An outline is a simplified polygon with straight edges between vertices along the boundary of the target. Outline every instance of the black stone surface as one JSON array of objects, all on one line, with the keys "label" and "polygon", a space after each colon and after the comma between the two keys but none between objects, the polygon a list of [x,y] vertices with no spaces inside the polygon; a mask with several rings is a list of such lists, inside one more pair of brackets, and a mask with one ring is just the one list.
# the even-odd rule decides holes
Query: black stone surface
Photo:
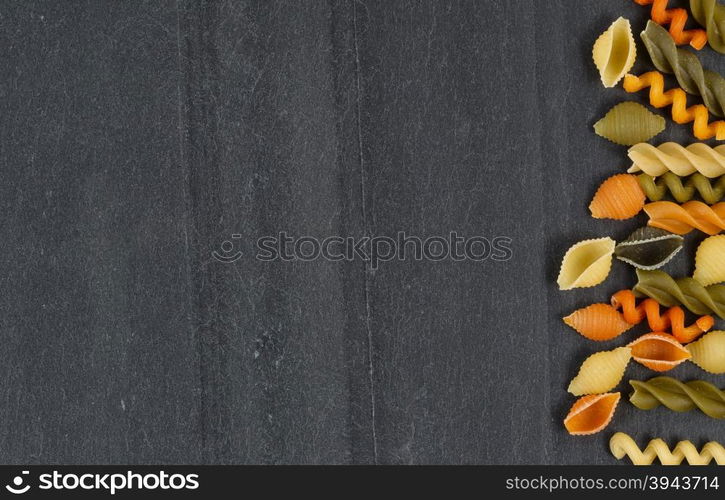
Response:
[{"label": "black stone surface", "polygon": [[[0,254],[0,377],[0,463],[539,463],[614,464],[605,444],[614,430],[628,431],[641,441],[651,437],[725,440],[723,426],[698,413],[640,412],[623,400],[612,427],[594,437],[570,438],[560,424],[573,400],[564,389],[587,354],[625,342],[626,338],[595,346],[564,326],[560,317],[634,283],[633,269],[616,261],[607,283],[593,289],[559,292],[554,283],[563,251],[579,239],[610,235],[620,240],[645,221],[610,222],[591,219],[586,206],[600,181],[628,166],[624,149],[594,135],[590,126],[619,100],[644,98],[601,86],[589,55],[595,38],[620,14],[631,19],[636,33],[644,28],[649,10],[626,0],[510,0],[504,2],[318,1],[314,2],[0,2]],[[297,236],[448,236],[452,230],[464,236],[511,237],[513,256],[510,261],[390,261],[376,268],[363,261],[264,262],[255,258],[255,240],[282,231]],[[665,268],[677,276],[691,272],[693,248],[703,235],[691,235],[687,250]],[[225,265],[211,256],[224,240],[232,240],[243,257]],[[667,131],[655,140],[691,141],[688,129],[668,122]],[[724,382],[689,365],[676,368],[672,376]],[[706,48],[700,54],[708,67],[725,71],[721,56]],[[647,369],[630,365],[627,377],[649,378]],[[643,48],[636,69],[650,68]]]}]

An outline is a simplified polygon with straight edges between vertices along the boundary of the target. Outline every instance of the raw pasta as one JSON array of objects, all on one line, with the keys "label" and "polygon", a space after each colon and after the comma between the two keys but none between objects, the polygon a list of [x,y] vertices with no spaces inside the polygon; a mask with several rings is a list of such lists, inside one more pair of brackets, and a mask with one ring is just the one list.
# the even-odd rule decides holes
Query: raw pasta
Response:
[{"label": "raw pasta", "polygon": [[628,146],[649,140],[664,130],[665,122],[664,118],[651,112],[636,102],[627,101],[618,104],[611,108],[604,117],[594,124],[595,133],[617,144]]},{"label": "raw pasta", "polygon": [[625,76],[623,86],[625,91],[632,93],[650,87],[649,98],[652,106],[659,108],[672,105],[671,113],[673,121],[680,124],[693,122],[693,135],[700,140],[706,140],[714,137],[718,140],[725,140],[725,121],[709,122],[709,115],[706,107],[700,104],[687,108],[687,95],[681,88],[674,88],[666,92],[664,90],[664,79],[662,74],[656,71],[652,71],[643,74],[638,77],[630,74]]},{"label": "raw pasta", "polygon": [[589,394],[596,394],[608,392],[618,384],[622,378],[627,365],[631,357],[631,349],[628,347],[621,347],[610,351],[604,351],[593,354],[586,359],[581,366],[577,375],[569,384],[568,391],[572,394],[578,396]]},{"label": "raw pasta", "polygon": [[710,373],[717,374],[725,373],[725,331],[719,330],[715,330],[705,335],[699,340],[688,345],[686,348],[691,354],[693,363],[694,363],[704,370]]},{"label": "raw pasta", "polygon": [[632,324],[625,321],[624,316],[609,304],[598,303],[577,310],[564,318],[563,321],[583,336],[592,340],[599,341],[604,341],[612,339],[618,336],[632,327]]},{"label": "raw pasta", "polygon": [[629,20],[620,17],[597,39],[593,47],[592,57],[599,72],[602,83],[606,87],[614,87],[631,68],[635,62],[636,54],[635,42],[631,30]]},{"label": "raw pasta", "polygon": [[687,93],[702,97],[704,104],[712,114],[721,117],[725,116],[725,80],[718,73],[704,69],[697,57],[690,51],[677,48],[672,38],[665,29],[650,20],[645,30],[641,33],[641,37],[655,67],[663,73],[674,74],[681,88]]},{"label": "raw pasta", "polygon": [[697,380],[684,383],[671,377],[661,376],[644,381],[630,380],[629,382],[635,391],[630,395],[630,402],[636,407],[642,410],[651,410],[661,405],[673,411],[680,412],[686,412],[697,408],[709,417],[717,419],[725,419],[725,393],[707,381]]},{"label": "raw pasta", "polygon": [[590,435],[598,432],[604,429],[611,421],[620,398],[620,392],[584,396],[578,399],[573,405],[564,421],[565,428],[572,435]]},{"label": "raw pasta", "polygon": [[704,286],[711,285],[725,281],[725,235],[707,237],[698,247],[695,259],[695,270],[692,277]]},{"label": "raw pasta", "polygon": [[697,172],[709,178],[713,178],[725,175],[725,145],[718,146],[713,148],[703,143],[694,143],[685,147],[673,142],[666,142],[656,147],[644,142],[634,145],[629,149],[628,154],[633,163],[628,172],[637,172],[641,171],[652,176],[659,176],[669,171],[679,176],[686,176]]},{"label": "raw pasta", "polygon": [[658,270],[648,271],[636,269],[638,281],[633,290],[635,292],[652,298],[660,304],[668,307],[680,304],[692,312],[699,315],[714,314],[725,320],[725,285],[712,285],[705,287],[692,278],[682,278],[675,280],[667,274]]},{"label": "raw pasta", "polygon": [[638,268],[651,270],[661,267],[671,260],[682,248],[684,238],[661,229],[650,227],[644,227],[636,230],[625,240],[616,245],[614,254],[617,258]]},{"label": "raw pasta", "polygon": [[692,200],[697,193],[707,204],[715,204],[722,200],[725,190],[725,174],[713,182],[698,172],[690,176],[683,185],[682,178],[671,172],[666,172],[659,179],[646,174],[640,174],[637,178],[639,184],[646,197],[652,201],[661,201],[668,192],[676,201],[682,203]]},{"label": "raw pasta", "polygon": [[557,282],[561,290],[594,286],[605,280],[609,273],[611,266],[612,255],[614,251],[615,241],[608,237],[596,239],[585,240],[573,245],[566,253],[563,259]]},{"label": "raw pasta", "polygon": [[712,49],[720,53],[725,53],[725,32],[722,27],[725,20],[725,7],[720,4],[715,0],[690,0],[690,8],[693,16],[697,22],[706,28],[707,35],[709,44]]},{"label": "raw pasta", "polygon": [[659,201],[645,205],[644,210],[650,218],[648,225],[679,234],[687,234],[695,228],[709,235],[717,234],[725,229],[725,202],[718,203],[711,207],[700,201],[691,201],[680,205],[667,201]]},{"label": "raw pasta", "polygon": [[707,465],[713,460],[719,465],[725,465],[725,448],[717,442],[711,441],[705,444],[700,451],[689,441],[679,441],[671,451],[663,440],[659,438],[651,440],[644,450],[640,450],[634,440],[629,435],[617,431],[610,440],[610,450],[615,458],[622,459],[625,455],[629,457],[633,465],[650,465],[657,459],[664,465],[679,465],[684,460],[690,465]]},{"label": "raw pasta", "polygon": [[650,329],[656,332],[666,332],[669,328],[672,334],[678,342],[687,343],[692,341],[703,333],[711,329],[714,324],[714,317],[704,314],[689,326],[685,326],[685,312],[678,306],[673,306],[660,315],[660,304],[653,299],[649,298],[642,300],[639,305],[635,305],[636,301],[634,293],[629,290],[621,290],[612,296],[611,303],[614,310],[621,309],[622,318],[629,324],[638,324],[646,318]]},{"label": "raw pasta", "polygon": [[600,185],[589,206],[590,211],[593,217],[599,219],[604,218],[620,220],[631,218],[641,211],[644,206],[646,198],[635,176],[628,174],[618,174],[608,178]]},{"label": "raw pasta", "polygon": [[631,350],[632,359],[649,368],[655,371],[661,372],[670,370],[691,357],[691,354],[671,335],[663,333],[653,333],[643,335],[628,345]]},{"label": "raw pasta", "polygon": [[709,34],[701,29],[683,30],[688,17],[686,10],[681,8],[666,9],[669,0],[633,0],[640,5],[648,5],[652,4],[651,17],[656,23],[663,25],[670,25],[669,32],[674,41],[678,45],[689,44],[697,50],[702,49],[707,42]]}]

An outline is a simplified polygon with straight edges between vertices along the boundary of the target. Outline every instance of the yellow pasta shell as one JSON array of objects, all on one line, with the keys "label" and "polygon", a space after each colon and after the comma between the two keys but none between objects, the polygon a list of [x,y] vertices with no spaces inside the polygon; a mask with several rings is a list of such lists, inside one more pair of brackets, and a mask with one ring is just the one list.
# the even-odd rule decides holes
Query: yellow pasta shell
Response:
[{"label": "yellow pasta shell", "polygon": [[695,271],[692,277],[704,286],[711,285],[725,281],[725,235],[717,235],[706,238],[698,247],[695,259]]},{"label": "yellow pasta shell", "polygon": [[610,351],[604,351],[596,353],[590,356],[583,362],[577,375],[569,384],[568,391],[577,396],[604,393],[609,391],[618,385],[624,374],[627,365],[631,357],[631,349],[628,347],[621,347]]},{"label": "yellow pasta shell", "polygon": [[633,66],[636,58],[636,47],[629,21],[624,18],[620,17],[610,25],[608,29],[597,39],[593,47],[592,57],[600,75],[604,87],[614,87]]},{"label": "yellow pasta shell", "polygon": [[725,373],[725,331],[719,330],[715,330],[705,335],[699,340],[687,345],[686,348],[691,354],[691,361],[696,364],[705,371],[715,374]]},{"label": "yellow pasta shell", "polygon": [[576,288],[592,287],[604,281],[608,275],[611,267],[612,257],[616,243],[612,238],[604,237],[604,238],[585,240],[575,244],[566,253],[562,262],[557,282],[561,290],[568,290]]}]

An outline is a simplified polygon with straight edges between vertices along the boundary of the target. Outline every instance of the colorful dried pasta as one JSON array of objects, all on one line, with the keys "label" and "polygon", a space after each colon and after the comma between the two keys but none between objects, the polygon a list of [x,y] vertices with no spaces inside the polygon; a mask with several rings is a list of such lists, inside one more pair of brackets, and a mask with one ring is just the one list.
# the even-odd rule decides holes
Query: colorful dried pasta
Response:
[{"label": "colorful dried pasta", "polygon": [[629,435],[617,431],[610,440],[610,450],[615,458],[621,459],[625,456],[629,457],[633,465],[650,465],[657,459],[664,465],[678,465],[685,461],[690,465],[707,465],[713,460],[719,465],[725,465],[725,448],[717,442],[712,441],[705,444],[700,451],[689,441],[679,441],[671,451],[665,442],[659,438],[651,440],[644,450],[640,450],[635,441]]},{"label": "colorful dried pasta", "polygon": [[649,368],[655,371],[661,372],[670,370],[685,361],[691,358],[691,353],[675,339],[672,335],[654,332],[643,335],[628,345],[630,347],[632,359]]},{"label": "colorful dried pasta", "polygon": [[629,74],[625,76],[623,86],[626,91],[632,93],[650,87],[649,96],[651,105],[657,108],[672,105],[671,113],[672,118],[676,123],[683,124],[693,122],[693,135],[700,140],[706,140],[714,137],[718,140],[725,140],[725,121],[709,122],[709,116],[707,108],[703,105],[699,104],[687,108],[687,94],[680,88],[674,88],[666,92],[664,90],[664,79],[662,74],[656,71],[651,71],[638,76]]},{"label": "colorful dried pasta", "polygon": [[701,315],[714,314],[725,320],[725,285],[712,285],[705,287],[692,278],[681,278],[676,280],[660,270],[649,271],[636,269],[638,281],[632,291],[650,297],[660,304],[668,307],[677,305],[681,305],[696,314]]},{"label": "colorful dried pasta", "polygon": [[686,346],[686,349],[690,352],[692,362],[704,370],[710,373],[717,374],[725,373],[725,331],[715,330],[705,335],[700,339]]},{"label": "colorful dried pasta", "polygon": [[590,435],[601,431],[611,422],[618,403],[620,399],[620,392],[609,393],[583,396],[574,403],[564,421],[564,426],[571,435]]},{"label": "colorful dried pasta", "polygon": [[627,365],[631,357],[631,349],[627,347],[622,347],[609,351],[603,351],[591,355],[582,364],[578,373],[568,386],[568,392],[576,396],[605,393],[609,391],[619,383],[623,376]]},{"label": "colorful dried pasta", "polygon": [[594,286],[605,280],[609,273],[615,245],[615,241],[608,237],[596,239],[585,240],[573,245],[566,253],[562,262],[557,282],[561,290]]},{"label": "colorful dried pasta", "polygon": [[725,229],[725,202],[717,203],[711,207],[701,201],[690,201],[681,205],[668,201],[659,201],[646,204],[644,210],[650,218],[648,225],[678,234],[686,234],[695,229],[710,235],[717,234]]},{"label": "colorful dried pasta", "polygon": [[611,299],[611,307],[615,310],[622,309],[622,319],[629,324],[634,325],[642,322],[646,318],[650,329],[655,332],[665,332],[669,330],[677,341],[684,344],[692,341],[714,326],[714,318],[709,315],[700,316],[696,321],[689,326],[685,326],[685,314],[683,309],[678,306],[672,306],[660,315],[660,304],[652,298],[643,299],[637,306],[634,293],[630,290],[621,290],[613,295]]},{"label": "colorful dried pasta", "polygon": [[684,28],[688,18],[687,11],[681,8],[666,9],[669,0],[633,0],[640,5],[652,5],[651,14],[652,20],[661,25],[669,25],[669,32],[672,38],[677,45],[689,44],[697,50],[702,49],[708,40],[708,33],[700,29],[685,30]]},{"label": "colorful dried pasta", "polygon": [[617,144],[628,146],[649,140],[664,130],[665,126],[664,118],[651,112],[639,103],[627,101],[618,104],[611,108],[604,117],[594,124],[595,133]]},{"label": "colorful dried pasta", "polygon": [[615,246],[615,257],[637,268],[649,270],[656,269],[663,266],[673,258],[682,248],[684,238],[661,229],[652,227],[644,227],[636,230],[626,239]]},{"label": "colorful dried pasta", "polygon": [[595,64],[600,74],[601,81],[605,87],[614,87],[631,68],[635,62],[636,54],[635,42],[628,19],[620,17],[610,25],[608,29],[597,39],[593,47],[592,56]]},{"label": "colorful dried pasta", "polygon": [[657,177],[669,172],[682,177],[695,173],[699,173],[708,178],[715,178],[725,175],[725,145],[721,145],[714,148],[702,143],[694,143],[685,147],[673,142],[666,142],[656,147],[644,142],[634,145],[629,149],[628,154],[633,163],[628,172],[632,173],[641,171],[651,176]]},{"label": "colorful dried pasta", "polygon": [[638,182],[636,177],[629,174],[618,174],[608,178],[600,185],[589,206],[590,212],[594,218],[602,219],[603,218],[621,220],[631,218],[641,211],[644,206],[646,198]]},{"label": "colorful dried pasta", "polygon": [[599,341],[605,341],[615,338],[631,328],[634,324],[626,322],[623,315],[609,304],[600,303],[596,303],[577,310],[562,319],[564,322],[583,336],[592,340]]},{"label": "colorful dried pasta", "polygon": [[690,51],[677,48],[672,38],[665,29],[650,20],[645,30],[641,33],[641,37],[655,67],[663,73],[674,74],[681,88],[689,94],[701,96],[705,105],[712,114],[721,117],[725,116],[725,81],[720,74],[703,68],[697,57]]},{"label": "colorful dried pasta", "polygon": [[706,238],[698,247],[695,259],[695,270],[692,277],[704,286],[720,283],[725,281],[725,235],[719,235]]},{"label": "colorful dried pasta", "polygon": [[725,23],[725,7],[714,0],[690,0],[690,8],[693,16],[699,24],[705,27],[709,45],[716,51],[720,53],[725,53],[725,30],[723,23]]},{"label": "colorful dried pasta", "polygon": [[686,412],[697,408],[706,415],[715,419],[725,419],[725,393],[709,382],[698,380],[690,381],[685,383],[670,377],[660,376],[645,381],[629,380],[630,384],[634,390],[629,399],[634,406],[642,410],[649,410],[662,406],[677,412]]},{"label": "colorful dried pasta", "polygon": [[641,174],[636,178],[646,197],[651,201],[660,201],[669,193],[677,202],[682,203],[692,200],[698,194],[704,202],[711,205],[721,201],[725,192],[725,175],[712,181],[701,174],[696,173],[687,178],[683,184],[682,178],[670,172],[666,172],[660,177],[656,178],[646,174]]}]

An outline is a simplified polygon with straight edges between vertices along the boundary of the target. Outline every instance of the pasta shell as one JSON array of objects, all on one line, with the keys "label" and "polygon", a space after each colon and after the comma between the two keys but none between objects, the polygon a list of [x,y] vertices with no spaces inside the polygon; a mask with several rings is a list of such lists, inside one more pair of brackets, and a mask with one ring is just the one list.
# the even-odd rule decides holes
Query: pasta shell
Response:
[{"label": "pasta shell", "polygon": [[573,405],[564,421],[564,426],[571,435],[588,435],[596,433],[604,429],[610,422],[614,414],[620,398],[620,392],[591,395],[584,396],[578,399]]},{"label": "pasta shell", "polygon": [[670,370],[691,357],[689,351],[683,346],[671,335],[663,333],[648,333],[640,337],[628,345],[631,349],[631,355],[634,360],[655,371],[661,372]]},{"label": "pasta shell", "polygon": [[562,262],[557,282],[561,290],[568,290],[576,288],[592,287],[604,281],[608,275],[611,267],[612,255],[614,251],[615,241],[608,237],[596,239],[585,240],[575,244],[566,252]]},{"label": "pasta shell", "polygon": [[634,64],[636,56],[635,42],[628,19],[620,17],[597,39],[593,47],[592,57],[600,75],[604,87],[614,87],[631,68]]},{"label": "pasta shell", "polygon": [[619,243],[615,248],[615,255],[618,259],[628,263],[639,269],[652,270],[663,266],[673,258],[682,248],[684,237],[653,227],[643,227],[636,230],[625,240]]},{"label": "pasta shell", "polygon": [[686,348],[692,356],[692,362],[704,370],[710,373],[717,374],[725,373],[725,331],[715,330],[705,335],[699,340],[687,345]]},{"label": "pasta shell", "polygon": [[640,104],[630,101],[626,101],[616,105],[601,119],[595,123],[594,128],[595,133],[617,144],[631,146],[641,142],[646,142],[664,130],[665,126],[665,120],[662,116],[654,114]]},{"label": "pasta shell", "polygon": [[563,321],[583,336],[592,340],[599,341],[604,341],[612,339],[618,336],[629,329],[633,326],[625,320],[622,314],[609,304],[598,303],[577,310],[564,318]]},{"label": "pasta shell", "polygon": [[718,235],[706,238],[698,247],[695,259],[695,271],[692,277],[705,286],[711,285],[725,281],[725,235]]},{"label": "pasta shell", "polygon": [[617,174],[606,179],[599,187],[589,206],[590,211],[593,217],[599,219],[604,218],[622,220],[631,218],[641,211],[645,204],[646,197],[636,177],[630,174]]},{"label": "pasta shell", "polygon": [[631,349],[628,347],[622,347],[609,351],[603,351],[591,355],[583,362],[577,375],[569,384],[568,391],[574,395],[579,396],[589,394],[598,394],[608,392],[618,384],[622,378],[627,365],[631,357]]}]

